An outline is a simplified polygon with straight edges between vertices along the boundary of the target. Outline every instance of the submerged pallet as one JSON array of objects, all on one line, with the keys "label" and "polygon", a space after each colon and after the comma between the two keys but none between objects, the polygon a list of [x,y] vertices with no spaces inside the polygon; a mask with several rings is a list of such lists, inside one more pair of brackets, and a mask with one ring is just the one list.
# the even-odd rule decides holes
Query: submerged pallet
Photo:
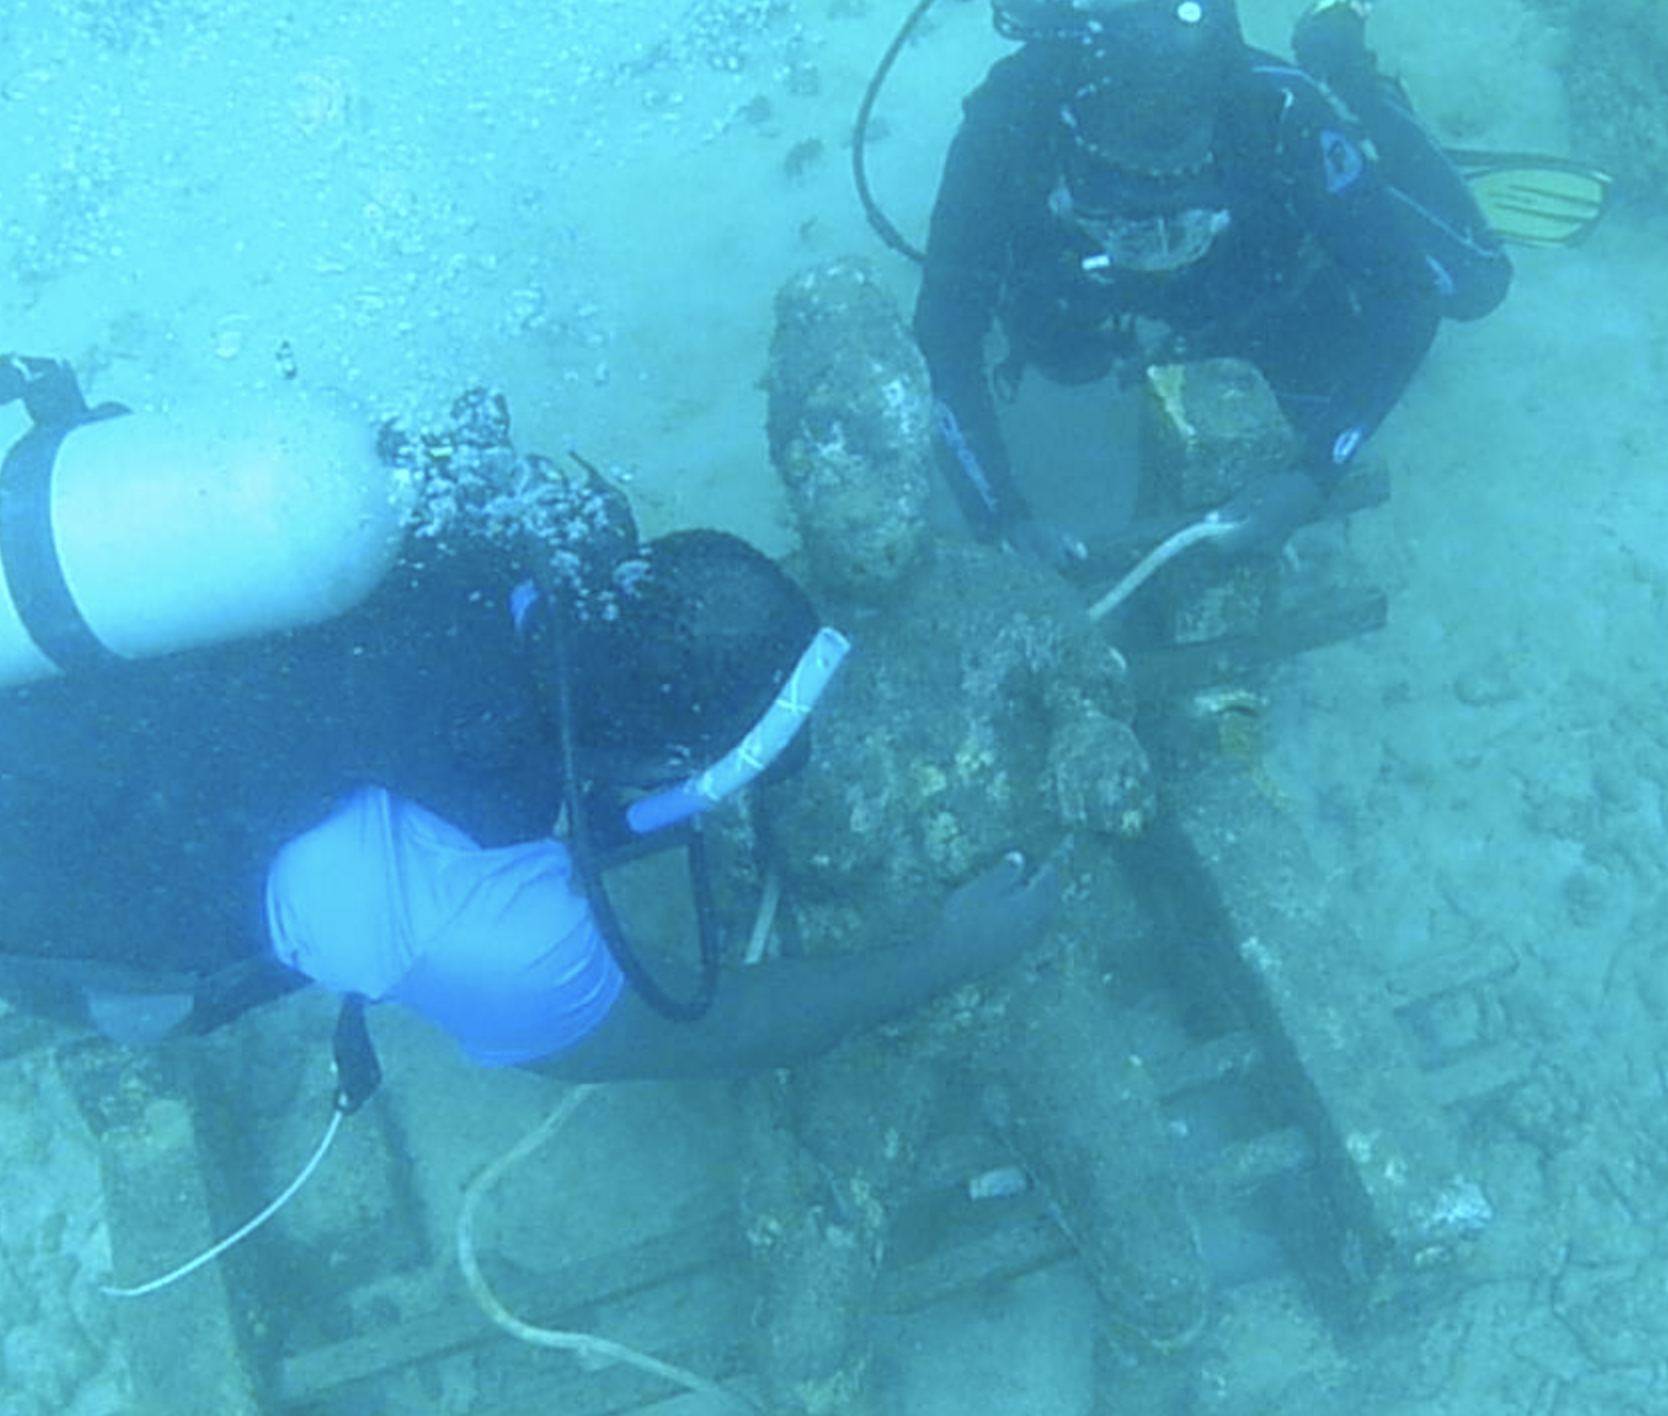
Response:
[{"label": "submerged pallet", "polygon": [[[666,1382],[625,1367],[595,1370],[568,1355],[520,1345],[487,1322],[464,1288],[444,1235],[418,1261],[341,1288],[330,1324],[353,1334],[291,1350],[286,1333],[264,1331],[266,1306],[254,1294],[270,1282],[249,1268],[274,1254],[270,1238],[122,1310],[135,1411],[214,1411],[217,1416],[346,1411],[400,1379],[439,1386],[446,1364],[473,1364],[495,1396],[470,1404],[471,1416],[500,1416],[555,1409],[581,1416],[638,1410],[675,1394]],[[752,1318],[743,1274],[748,1257],[733,1197],[715,1184],[668,1229],[613,1239],[598,1232],[596,1248],[539,1273],[517,1272],[502,1254],[487,1263],[503,1298],[531,1322],[612,1336],[722,1381],[745,1381],[743,1337]],[[62,1050],[61,1067],[101,1144],[102,1177],[118,1272],[152,1274],[207,1246],[250,1201],[225,1198],[225,1172],[203,1132],[200,1079],[192,1078],[190,1049],[141,1057],[96,1041]],[[900,1259],[888,1271],[881,1296],[885,1311],[909,1313],[1071,1259],[1071,1247],[1035,1193],[983,1204],[968,1198],[966,1179],[1004,1159],[989,1137],[964,1134],[937,1147],[898,1223]]]},{"label": "submerged pallet", "polygon": [[[1251,1123],[1188,1160],[1188,1190],[1227,1216],[1279,1195],[1290,1222],[1283,1262],[1305,1277],[1323,1310],[1344,1318],[1451,1279],[1454,1265],[1488,1217],[1487,1202],[1459,1166],[1455,1113],[1516,1083],[1521,1061],[1480,1029],[1472,1036],[1452,1020],[1490,1012],[1461,1005],[1509,980],[1513,960],[1496,954],[1445,960],[1388,984],[1368,965],[1350,922],[1325,901],[1300,833],[1242,763],[1217,759],[1189,774],[1166,823],[1125,862],[1173,968],[1168,985],[1194,1023],[1190,1044],[1152,1062],[1151,1087],[1181,1126],[1203,1100]],[[621,1367],[592,1371],[567,1355],[521,1346],[486,1322],[460,1282],[447,1234],[379,1247],[380,1271],[363,1259],[335,1274],[328,1314],[310,1313],[304,1329],[252,1295],[289,1282],[301,1262],[268,1239],[173,1290],[135,1303],[123,1316],[139,1409],[296,1414],[347,1412],[399,1382],[433,1390],[461,1369],[485,1391],[471,1416],[511,1416],[554,1409],[580,1416],[645,1409],[671,1394],[665,1383]],[[487,1255],[488,1270],[507,1301],[531,1322],[608,1335],[746,1389],[749,1255],[728,1181],[710,1178],[677,1217],[651,1233],[589,1235],[590,1248],[521,1272],[506,1255]],[[64,1049],[61,1062],[103,1146],[104,1184],[119,1273],[150,1274],[200,1247],[253,1207],[249,1194],[229,1198],[224,1148],[204,1143],[202,1117],[215,1115],[193,1045],[154,1058],[91,1043]],[[878,1302],[883,1312],[923,1310],[1077,1258],[1041,1193],[972,1202],[967,1180],[1010,1161],[999,1143],[969,1114],[930,1147],[901,1202]],[[423,1228],[393,1185],[375,1190],[390,1235]],[[384,1128],[380,1148],[399,1166],[411,1151],[389,1117],[369,1110],[351,1124]],[[268,1280],[238,1265],[276,1265]]]},{"label": "submerged pallet", "polygon": [[[247,1330],[234,1282],[212,1272],[134,1307],[125,1331],[139,1408],[309,1414],[348,1411],[398,1380],[441,1386],[448,1363],[491,1375],[492,1399],[471,1405],[472,1416],[510,1416],[555,1409],[578,1416],[644,1410],[672,1395],[665,1383],[623,1367],[594,1371],[567,1355],[522,1347],[486,1323],[464,1290],[445,1244],[421,1262],[345,1289],[337,1306],[353,1335],[291,1351],[266,1352]],[[1304,1123],[1271,1128],[1221,1148],[1209,1170],[1208,1189],[1230,1202],[1296,1182],[1318,1198],[1298,1255],[1328,1302],[1341,1291],[1352,1309],[1373,1302],[1452,1257],[1447,1245],[1464,1236],[1434,1220],[1451,1174],[1441,1168],[1452,1147],[1403,1093],[1397,1111],[1374,1110],[1371,1149],[1351,1143],[1350,1120],[1384,1099],[1382,1078],[1415,1092],[1416,1081],[1391,1070],[1368,1076],[1305,1078]],[[501,1257],[490,1264],[505,1299],[531,1321],[612,1336],[746,1389],[745,1330],[753,1318],[743,1282],[747,1256],[732,1197],[715,1187],[677,1226],[600,1246],[537,1275],[505,1272]],[[977,1203],[967,1197],[966,1180],[1005,1158],[986,1136],[971,1130],[938,1146],[898,1218],[898,1240],[878,1295],[882,1312],[909,1313],[996,1288],[1011,1279],[1075,1261],[1073,1246],[1051,1217],[1048,1197],[1033,1192]],[[123,1264],[157,1264],[203,1242],[215,1228],[187,1104],[151,1077],[122,1076],[113,1089],[140,1104],[136,1130],[125,1121],[104,1131],[106,1187]],[[1259,1086],[1315,1055],[1315,1028],[1328,1032],[1329,1012],[1287,999],[1270,1007],[1300,1012],[1295,1040],[1271,1045],[1265,1029],[1220,1035],[1155,1067],[1155,1085],[1172,1099],[1259,1079]],[[1381,1045],[1386,1039],[1371,1026],[1361,1031]],[[1337,1052],[1329,1033],[1322,1051]]]},{"label": "submerged pallet", "polygon": [[1221,1026],[1244,1028],[1256,1042],[1262,1091],[1273,1094],[1311,1149],[1316,1175],[1303,1254],[1308,1276],[1327,1301],[1352,1314],[1421,1289],[1456,1263],[1492,1218],[1486,1195],[1463,1171],[1456,1116],[1521,1081],[1524,1063],[1509,1044],[1482,1033],[1436,1042],[1421,1021],[1460,997],[1489,991],[1511,975],[1514,962],[1496,951],[1456,956],[1428,966],[1421,976],[1387,981],[1322,877],[1296,826],[1248,764],[1220,757],[1194,769],[1167,822],[1131,850],[1130,875],[1175,946],[1176,985],[1214,1011]]},{"label": "submerged pallet", "polygon": [[[69,1045],[58,1052],[59,1068],[98,1141],[105,1210],[118,1272],[157,1273],[212,1243],[219,1233],[210,1191],[214,1171],[205,1168],[197,1134],[197,1110],[180,1053],[132,1054],[96,1040]],[[262,1384],[241,1324],[228,1270],[211,1266],[188,1282],[134,1300],[114,1298],[137,1412],[213,1412],[217,1416],[260,1416]]]}]

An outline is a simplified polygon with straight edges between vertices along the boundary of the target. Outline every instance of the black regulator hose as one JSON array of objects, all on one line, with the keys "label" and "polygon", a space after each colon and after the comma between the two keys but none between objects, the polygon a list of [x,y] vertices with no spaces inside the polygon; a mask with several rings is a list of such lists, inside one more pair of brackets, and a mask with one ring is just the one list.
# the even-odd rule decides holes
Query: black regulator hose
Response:
[{"label": "black regulator hose", "polygon": [[882,57],[864,93],[855,117],[852,146],[852,170],[858,196],[870,224],[888,247],[920,265],[926,261],[925,253],[903,236],[874,199],[866,174],[866,147],[868,127],[879,95],[903,47],[935,0],[917,0]]},{"label": "black regulator hose", "polygon": [[335,1108],[346,1116],[354,1113],[367,1102],[381,1084],[383,1074],[365,1019],[366,997],[350,993],[343,1000],[333,1036],[333,1056],[337,1081]]},{"label": "black regulator hose", "polygon": [[608,895],[587,812],[584,789],[578,771],[572,704],[571,664],[566,605],[558,601],[550,605],[554,657],[558,745],[568,826],[568,846],[576,873],[603,940],[629,983],[655,1012],[672,1022],[695,1022],[707,1014],[716,996],[719,972],[719,938],[705,846],[698,822],[687,827],[684,840],[695,908],[700,955],[700,973],[692,995],[678,999],[663,988],[636,955]]}]

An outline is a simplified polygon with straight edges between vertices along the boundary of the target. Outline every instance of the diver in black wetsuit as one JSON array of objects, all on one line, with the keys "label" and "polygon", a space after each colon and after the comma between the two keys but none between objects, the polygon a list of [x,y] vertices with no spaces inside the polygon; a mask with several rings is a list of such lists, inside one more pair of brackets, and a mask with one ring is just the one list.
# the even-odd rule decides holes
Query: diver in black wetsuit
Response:
[{"label": "diver in black wetsuit", "polygon": [[[934,380],[946,474],[971,525],[1062,564],[1082,553],[1070,536],[1035,522],[1011,475],[992,392],[1011,393],[1028,365],[1063,383],[1088,383],[1120,368],[1219,357],[1246,358],[1261,370],[1302,441],[1301,465],[1246,490],[1223,511],[1240,525],[1218,548],[1233,551],[1278,544],[1316,511],[1362,444],[1399,399],[1445,318],[1476,319],[1500,304],[1512,278],[1508,259],[1463,179],[1365,48],[1361,0],[1322,0],[1300,21],[1294,45],[1305,69],[1246,45],[1232,0],[995,0],[996,25],[1025,46],[996,65],[969,100],[947,159],[933,217],[914,329]],[[1006,334],[1007,357],[988,374],[983,343],[994,320]]]},{"label": "diver in black wetsuit", "polygon": [[[51,521],[57,475],[101,488],[120,509],[173,482],[111,442],[54,465],[58,444],[117,405],[88,408],[67,364],[0,357],[0,403],[23,399],[36,425],[22,438],[37,504],[16,512],[17,447],[0,475],[0,1002],[137,1045],[217,1027],[312,978],[345,998],[344,1020],[365,1001],[396,1003],[438,1022],[477,1062],[536,1067],[580,1081],[700,1075],[790,1065],[1009,962],[1044,934],[1059,877],[1010,855],[961,887],[921,936],[859,954],[777,960],[733,970],[722,957],[694,822],[768,772],[789,773],[808,749],[801,729],[845,648],[786,572],[737,537],[693,528],[642,542],[624,497],[581,461],[581,478],[511,446],[507,404],[485,389],[464,394],[438,431],[381,428],[379,462],[437,490],[423,521],[365,599],[327,619],[163,653],[52,657],[62,626],[41,608],[79,612]],[[608,902],[602,875],[616,853],[633,858],[658,845],[688,855],[700,966],[640,960]],[[155,532],[124,518],[96,528],[104,552]],[[190,598],[161,596],[145,606],[159,621]],[[96,522],[101,499],[82,495],[74,506]],[[295,574],[316,579],[317,560],[296,556]],[[97,618],[79,631],[97,644]]]}]

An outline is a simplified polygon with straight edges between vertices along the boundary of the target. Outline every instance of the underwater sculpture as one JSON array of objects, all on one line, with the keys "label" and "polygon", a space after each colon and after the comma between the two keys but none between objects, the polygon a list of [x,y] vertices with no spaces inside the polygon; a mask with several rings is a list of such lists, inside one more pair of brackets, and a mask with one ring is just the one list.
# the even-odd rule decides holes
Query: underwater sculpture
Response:
[{"label": "underwater sculpture", "polygon": [[[932,540],[922,503],[898,491],[897,468],[929,465],[926,375],[885,292],[860,263],[837,262],[791,281],[781,295],[768,384],[773,454],[789,485],[817,587],[864,635],[818,725],[817,753],[804,775],[765,806],[759,827],[780,867],[786,908],[804,953],[845,953],[908,928],[912,916],[1011,844],[1045,855],[1070,835],[1060,944],[993,986],[962,991],[905,1029],[845,1047],[819,1065],[754,1083],[747,1099],[753,1118],[743,1217],[772,1316],[756,1355],[772,1410],[861,1413],[871,1398],[867,1336],[876,1278],[894,1241],[898,1204],[932,1133],[961,1122],[996,1134],[1015,1167],[968,1178],[974,1189],[1035,1184],[1045,1192],[1101,1295],[1117,1361],[1156,1359],[1185,1346],[1204,1321],[1204,1284],[1153,1092],[1122,1037],[1114,992],[1119,923],[1132,916],[1114,858],[1118,839],[1140,832],[1155,807],[1148,761],[1130,725],[1134,706],[1122,657],[1092,628],[1079,595],[1041,566],[991,547]],[[900,550],[882,564],[841,550],[879,543]],[[838,478],[838,499],[798,490]]]}]

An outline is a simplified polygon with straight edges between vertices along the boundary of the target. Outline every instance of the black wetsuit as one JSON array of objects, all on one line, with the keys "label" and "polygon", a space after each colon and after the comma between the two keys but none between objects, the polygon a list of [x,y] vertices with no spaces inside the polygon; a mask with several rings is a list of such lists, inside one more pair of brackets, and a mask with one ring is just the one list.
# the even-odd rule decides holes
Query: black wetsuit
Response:
[{"label": "black wetsuit", "polygon": [[87,991],[189,991],[197,1000],[190,1026],[204,1029],[304,981],[272,957],[264,914],[264,874],[279,846],[319,821],[350,790],[373,782],[415,800],[491,847],[537,838],[551,829],[561,801],[560,777],[529,660],[510,619],[504,568],[454,556],[423,554],[423,564],[401,563],[366,603],[335,621],[282,634],[0,691],[0,993],[33,1010],[84,1020]]},{"label": "black wetsuit", "polygon": [[[1357,112],[1347,112],[1329,90],[1290,63],[1251,49],[1218,110],[1213,151],[1214,206],[1229,212],[1230,224],[1198,262],[1163,274],[1084,271],[1081,263],[1099,250],[1077,226],[1052,214],[1050,204],[1071,138],[1061,107],[1090,78],[1091,51],[1071,42],[1035,41],[996,65],[965,105],[965,119],[948,156],[933,216],[914,328],[938,397],[945,470],[972,525],[989,534],[1028,515],[1003,446],[983,347],[988,330],[999,319],[1008,340],[1007,376],[1031,364],[1064,383],[1101,378],[1124,360],[1246,358],[1262,370],[1303,443],[1304,467],[1325,489],[1400,397],[1445,317],[1475,319],[1497,306],[1510,284],[1511,266],[1460,175],[1419,125],[1396,86],[1372,76],[1348,95]],[[1159,351],[1139,347],[1137,319],[1157,322],[1169,334]]]}]

